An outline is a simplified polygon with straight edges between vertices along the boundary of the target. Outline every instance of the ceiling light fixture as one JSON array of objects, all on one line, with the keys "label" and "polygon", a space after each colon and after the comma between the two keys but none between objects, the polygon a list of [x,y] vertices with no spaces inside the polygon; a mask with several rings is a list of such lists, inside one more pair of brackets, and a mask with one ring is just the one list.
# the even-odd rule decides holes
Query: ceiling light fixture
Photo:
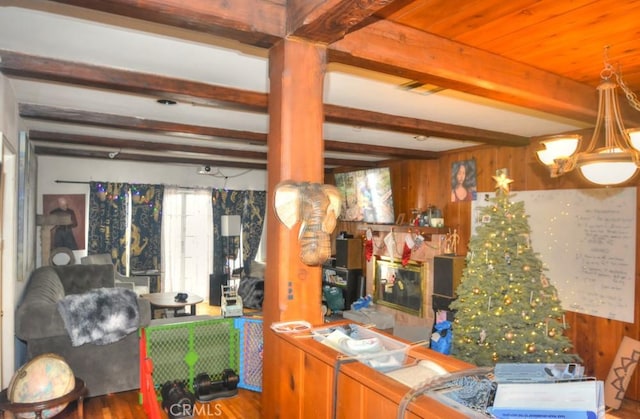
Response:
[{"label": "ceiling light fixture", "polygon": [[162,98],[164,99],[159,99],[158,98],[157,103],[164,105],[175,105],[178,103],[175,101],[170,99]]},{"label": "ceiling light fixture", "polygon": [[[597,88],[599,95],[598,113],[592,137],[584,151],[576,152],[579,148],[581,141],[581,135],[558,135],[549,137],[540,142],[546,147],[537,152],[538,159],[549,168],[551,177],[557,177],[578,168],[584,177],[590,182],[601,185],[614,185],[626,182],[636,174],[640,165],[640,129],[625,130],[620,110],[615,86],[620,85],[630,103],[636,110],[640,111],[640,103],[634,93],[629,90],[622,80],[619,74],[608,61],[608,45],[604,51],[604,68],[601,72],[602,81]],[[604,146],[600,140],[600,132],[604,130]]]}]

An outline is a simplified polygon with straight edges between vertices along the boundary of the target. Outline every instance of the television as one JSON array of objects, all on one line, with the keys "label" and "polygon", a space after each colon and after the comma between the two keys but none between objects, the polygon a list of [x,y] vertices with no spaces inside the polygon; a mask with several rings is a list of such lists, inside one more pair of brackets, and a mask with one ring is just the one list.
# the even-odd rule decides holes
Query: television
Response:
[{"label": "television", "polygon": [[395,222],[390,169],[386,167],[360,170],[335,174],[336,187],[340,190],[343,199],[340,219],[344,221],[357,221],[380,224],[391,224]]}]

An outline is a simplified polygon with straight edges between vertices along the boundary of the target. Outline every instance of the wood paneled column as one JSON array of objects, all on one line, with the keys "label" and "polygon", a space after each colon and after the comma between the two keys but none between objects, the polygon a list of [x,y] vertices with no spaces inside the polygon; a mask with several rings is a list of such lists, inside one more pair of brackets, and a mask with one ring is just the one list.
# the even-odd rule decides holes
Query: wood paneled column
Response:
[{"label": "wood paneled column", "polygon": [[299,223],[289,230],[279,222],[274,212],[274,190],[279,182],[286,180],[324,183],[323,148],[323,87],[326,63],[326,46],[298,40],[284,39],[270,50],[269,70],[270,74],[268,156],[267,264],[265,278],[264,325],[263,414],[265,418],[278,418],[299,417],[299,400],[296,395],[301,391],[300,372],[304,367],[292,359],[288,359],[270,327],[273,322],[304,320],[316,325],[324,320],[321,311],[321,268],[304,265],[299,259],[300,247],[297,239]]}]

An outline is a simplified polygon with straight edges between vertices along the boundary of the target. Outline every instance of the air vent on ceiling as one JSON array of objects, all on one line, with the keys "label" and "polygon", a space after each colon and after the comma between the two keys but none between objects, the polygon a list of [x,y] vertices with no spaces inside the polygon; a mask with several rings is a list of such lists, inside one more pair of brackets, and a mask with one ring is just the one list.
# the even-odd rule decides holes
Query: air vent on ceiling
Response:
[{"label": "air vent on ceiling", "polygon": [[424,95],[428,95],[436,93],[444,90],[444,88],[431,84],[427,83],[423,83],[418,81],[410,81],[400,85],[399,88],[409,91],[413,93]]}]

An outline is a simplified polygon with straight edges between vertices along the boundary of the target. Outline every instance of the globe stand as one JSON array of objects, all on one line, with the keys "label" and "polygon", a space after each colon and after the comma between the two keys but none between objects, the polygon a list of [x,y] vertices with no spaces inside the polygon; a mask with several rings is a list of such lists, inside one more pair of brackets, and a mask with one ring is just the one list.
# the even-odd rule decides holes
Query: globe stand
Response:
[{"label": "globe stand", "polygon": [[29,403],[13,403],[8,400],[7,393],[7,388],[0,393],[0,418],[4,418],[4,412],[10,412],[14,414],[21,413],[35,413],[35,419],[43,419],[42,412],[47,409],[55,407],[61,404],[68,403],[77,400],[77,408],[78,418],[83,419],[83,400],[87,393],[87,389],[83,380],[75,377],[75,388],[68,393],[62,396],[52,399],[44,401]]}]

